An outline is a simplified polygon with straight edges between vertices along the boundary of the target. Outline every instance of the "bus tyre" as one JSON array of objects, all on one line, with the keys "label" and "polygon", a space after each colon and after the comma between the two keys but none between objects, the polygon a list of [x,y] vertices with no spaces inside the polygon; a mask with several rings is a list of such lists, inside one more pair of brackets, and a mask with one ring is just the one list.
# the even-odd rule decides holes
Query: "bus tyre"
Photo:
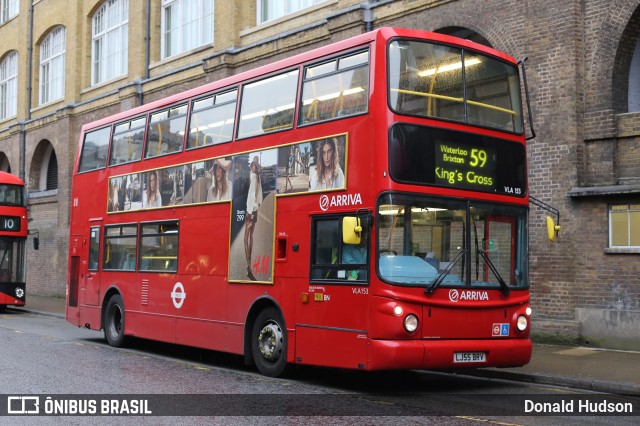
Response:
[{"label": "bus tyre", "polygon": [[279,310],[273,307],[270,307],[261,311],[254,322],[251,335],[251,348],[254,361],[257,368],[263,375],[271,377],[276,377],[281,375],[285,370],[287,363],[287,337],[283,317]]},{"label": "bus tyre", "polygon": [[104,327],[104,331],[105,337],[110,346],[119,347],[123,346],[125,341],[124,328],[124,306],[122,297],[118,294],[114,294],[108,301],[105,314]]}]

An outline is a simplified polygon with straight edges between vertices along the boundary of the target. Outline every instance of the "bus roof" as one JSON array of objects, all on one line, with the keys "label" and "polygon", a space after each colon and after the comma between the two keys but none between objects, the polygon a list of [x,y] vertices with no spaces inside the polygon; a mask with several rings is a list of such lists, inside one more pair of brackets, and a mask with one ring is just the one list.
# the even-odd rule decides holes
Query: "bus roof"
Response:
[{"label": "bus roof", "polygon": [[0,171],[0,184],[8,184],[24,186],[24,184],[23,180],[19,178],[19,177],[12,174],[6,172]]},{"label": "bus roof", "polygon": [[83,125],[81,130],[86,131],[107,125],[154,110],[162,108],[199,95],[233,86],[308,62],[328,56],[335,53],[368,44],[380,37],[385,40],[397,37],[403,37],[421,39],[427,39],[437,42],[454,45],[484,53],[512,63],[517,63],[514,58],[500,51],[472,41],[443,34],[419,30],[388,27],[381,28],[327,45],[315,49],[264,65],[190,89],[175,94]]}]

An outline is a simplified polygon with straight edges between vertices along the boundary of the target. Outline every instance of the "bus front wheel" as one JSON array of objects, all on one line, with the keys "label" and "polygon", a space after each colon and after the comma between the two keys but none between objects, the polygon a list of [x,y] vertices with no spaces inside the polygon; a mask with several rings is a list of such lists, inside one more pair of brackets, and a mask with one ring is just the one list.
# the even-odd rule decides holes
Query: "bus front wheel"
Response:
[{"label": "bus front wheel", "polygon": [[114,294],[108,301],[105,314],[104,327],[104,331],[105,337],[110,346],[119,347],[124,345],[125,340],[124,329],[124,306],[122,297],[118,294]]},{"label": "bus front wheel", "polygon": [[261,311],[257,317],[253,325],[251,337],[251,348],[254,361],[259,371],[265,376],[274,377],[280,376],[284,372],[287,362],[287,338],[284,320],[280,311],[273,307],[270,307]]}]

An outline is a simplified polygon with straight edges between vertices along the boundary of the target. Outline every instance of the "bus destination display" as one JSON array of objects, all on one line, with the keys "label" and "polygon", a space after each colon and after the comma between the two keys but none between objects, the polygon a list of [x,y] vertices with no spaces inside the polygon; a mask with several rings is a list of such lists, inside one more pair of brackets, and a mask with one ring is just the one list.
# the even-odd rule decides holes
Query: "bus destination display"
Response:
[{"label": "bus destination display", "polygon": [[14,216],[0,216],[0,231],[20,231],[21,224],[20,217]]},{"label": "bus destination display", "polygon": [[469,146],[465,146],[454,143],[439,141],[435,142],[435,176],[436,184],[493,192],[495,191],[496,179],[495,173],[497,160],[496,156],[492,149]]}]

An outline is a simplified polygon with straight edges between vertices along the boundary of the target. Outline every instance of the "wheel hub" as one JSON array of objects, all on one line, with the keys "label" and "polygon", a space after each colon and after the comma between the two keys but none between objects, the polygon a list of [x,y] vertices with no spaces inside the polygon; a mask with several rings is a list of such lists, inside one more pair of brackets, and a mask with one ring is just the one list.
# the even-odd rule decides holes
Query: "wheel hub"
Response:
[{"label": "wheel hub", "polygon": [[268,323],[262,329],[258,337],[258,345],[260,352],[264,358],[273,361],[277,359],[282,351],[283,343],[283,336],[282,331],[277,323]]}]

